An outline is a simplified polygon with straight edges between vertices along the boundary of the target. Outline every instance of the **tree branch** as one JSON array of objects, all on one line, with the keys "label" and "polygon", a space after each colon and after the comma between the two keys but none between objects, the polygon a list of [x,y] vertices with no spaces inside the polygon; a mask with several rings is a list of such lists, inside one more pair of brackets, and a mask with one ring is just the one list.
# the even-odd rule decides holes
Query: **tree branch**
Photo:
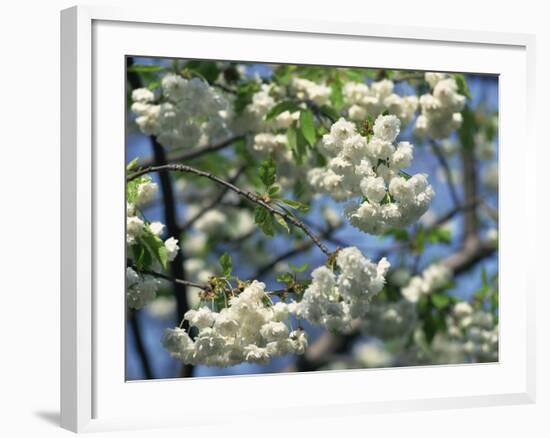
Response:
[{"label": "tree branch", "polygon": [[[463,178],[463,189],[465,202],[472,200],[477,198],[477,173],[475,165],[475,158],[473,150],[463,147],[461,151]],[[465,242],[469,239],[477,239],[478,227],[478,221],[476,209],[471,209],[464,212],[464,234],[463,238]]]},{"label": "tree branch", "polygon": [[[234,135],[222,141],[194,148],[181,151],[167,156],[166,159],[166,163],[170,163],[182,161],[188,161],[216,151],[221,150],[229,146],[236,141],[245,137],[242,135]],[[160,164],[153,159],[143,159],[137,162],[136,168],[144,168],[149,167],[155,164]]]},{"label": "tree branch", "polygon": [[428,230],[432,229],[444,224],[451,219],[457,214],[461,212],[471,210],[476,208],[481,201],[478,199],[473,199],[467,202],[466,202],[461,205],[454,207],[442,215],[433,222],[428,228]]},{"label": "tree branch", "polygon": [[[220,203],[226,194],[229,190],[229,187],[224,187],[215,198],[198,212],[184,224],[180,227],[182,232],[187,230],[200,218],[207,212],[213,208]],[[233,184],[237,181],[244,171],[246,167],[242,166],[237,172],[234,177],[228,181]]]},{"label": "tree branch", "polygon": [[[315,371],[328,363],[328,358],[339,352],[348,348],[359,333],[360,325],[360,321],[356,320],[352,322],[352,331],[346,335],[328,332],[323,333],[318,339],[309,346],[304,355],[299,357],[294,364],[288,367],[285,371],[291,372],[298,371]],[[488,243],[477,240],[477,244],[472,240],[457,252],[449,256],[442,263],[451,269],[455,275],[463,273],[480,261],[492,255],[496,250],[495,246]]]},{"label": "tree branch", "polygon": [[256,204],[261,206],[273,214],[281,217],[295,226],[299,228],[317,245],[325,255],[329,256],[330,252],[328,249],[312,231],[300,220],[284,211],[279,210],[273,207],[255,194],[249,191],[241,189],[233,184],[218,177],[208,172],[197,169],[187,165],[179,164],[168,164],[157,166],[151,166],[136,172],[127,177],[127,181],[130,181],[148,173],[157,172],[164,174],[169,171],[177,171],[184,172],[207,178],[233,191],[243,197]]},{"label": "tree branch", "polygon": [[[163,200],[165,221],[168,234],[180,240],[181,231],[177,222],[175,198],[169,173],[162,173],[159,177]],[[189,308],[187,300],[186,286],[182,284],[174,284],[174,293],[177,304],[177,312],[178,320],[181,320]],[[170,264],[170,271],[174,277],[183,279],[185,278],[183,251],[178,251],[176,257]],[[157,165],[162,165],[166,164],[166,153],[163,146],[159,144],[155,136],[150,136],[153,151],[154,161]],[[128,72],[127,75],[128,80],[133,88],[140,88],[142,85],[140,77],[136,73]],[[192,375],[193,369],[193,365],[185,365],[180,372],[183,377]],[[127,68],[133,64],[133,59],[127,56],[126,60]]]},{"label": "tree branch", "polygon": [[[137,269],[134,265],[132,268],[136,270],[137,272],[166,280],[175,284],[179,284],[200,289],[207,292],[212,291],[212,287],[208,284],[202,284],[176,278],[156,271],[144,270],[137,271]],[[287,288],[283,288],[264,292],[268,295],[282,295],[286,294],[293,293],[293,291]],[[226,288],[223,292],[230,294],[238,295],[241,291],[239,288]]]},{"label": "tree branch", "polygon": [[[260,278],[268,272],[280,262],[304,252],[310,249],[313,245],[313,241],[302,241],[295,247],[290,249],[276,257],[262,266],[258,268],[255,274],[254,278]],[[335,228],[329,227],[321,233],[320,237],[324,239],[328,239],[332,233],[337,229]]]},{"label": "tree branch", "polygon": [[424,80],[424,73],[420,72],[415,72],[411,73],[403,74],[399,76],[395,76],[391,79],[394,83],[407,81],[414,80]]},{"label": "tree branch", "polygon": [[165,280],[171,282],[175,284],[180,284],[180,285],[193,287],[205,290],[209,289],[208,285],[201,284],[186,280],[173,277],[166,274],[154,271],[142,269],[138,270],[136,266],[132,265],[132,269],[142,274],[148,275]]}]

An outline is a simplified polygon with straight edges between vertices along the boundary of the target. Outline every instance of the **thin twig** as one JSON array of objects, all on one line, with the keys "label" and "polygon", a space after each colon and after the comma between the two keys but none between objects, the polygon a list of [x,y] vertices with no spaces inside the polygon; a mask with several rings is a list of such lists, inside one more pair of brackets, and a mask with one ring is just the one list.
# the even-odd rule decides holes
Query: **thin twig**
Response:
[{"label": "thin twig", "polygon": [[[469,148],[462,147],[461,151],[463,180],[462,182],[465,202],[477,198],[477,176],[476,161],[474,151]],[[470,239],[478,238],[478,221],[476,209],[464,211],[464,234],[463,238],[464,242]]]},{"label": "thin twig", "polygon": [[407,81],[414,80],[424,80],[424,74],[420,72],[413,72],[415,73],[411,73],[403,74],[399,76],[395,76],[391,79],[394,83]]},{"label": "thin twig", "polygon": [[[204,291],[212,291],[212,287],[208,284],[202,284],[181,279],[170,276],[166,274],[154,271],[146,270],[139,270],[133,265],[133,269],[142,274],[148,275],[168,281],[177,284],[181,284],[186,286],[193,287],[200,289]],[[264,292],[269,295],[282,295],[286,294],[293,293],[293,291],[287,288],[279,289]],[[230,294],[238,294],[243,291],[237,288],[226,288],[223,292]]]},{"label": "thin twig", "polygon": [[442,215],[433,222],[426,230],[432,230],[443,224],[447,222],[460,212],[475,209],[480,202],[480,199],[473,199],[468,202],[466,202],[461,205],[454,207],[447,212]]},{"label": "thin twig", "polygon": [[[214,199],[205,206],[184,224],[180,227],[182,232],[187,230],[199,219],[207,212],[219,204],[229,190],[229,187],[224,187]],[[237,181],[244,171],[246,167],[242,166],[237,172],[229,181],[230,183],[234,183]]]},{"label": "thin twig", "polygon": [[[237,141],[245,137],[242,135],[234,135],[222,141],[190,149],[183,150],[177,153],[167,156],[166,162],[169,163],[192,160],[207,154],[221,150],[229,146],[236,141]],[[153,159],[144,159],[139,161],[136,166],[138,168],[143,168],[151,166],[155,164]]]},{"label": "thin twig", "polygon": [[437,158],[440,164],[443,169],[447,182],[451,198],[455,207],[458,207],[460,204],[459,198],[452,178],[452,173],[449,165],[446,159],[442,153],[440,149],[438,144],[434,141],[430,141],[429,144],[434,154]]},{"label": "thin twig", "polygon": [[231,88],[217,82],[215,82],[210,85],[213,87],[215,87],[220,89],[228,93],[236,95],[237,94],[238,94],[237,90]]},{"label": "thin twig", "polygon": [[[280,262],[309,250],[313,246],[313,242],[309,241],[304,241],[299,243],[299,245],[284,252],[262,266],[258,268],[254,277],[255,278],[259,278],[268,272]],[[330,235],[337,229],[332,227],[329,227],[321,233],[320,237],[324,239],[329,239]]]},{"label": "thin twig", "polygon": [[231,190],[254,203],[261,206],[273,214],[281,217],[295,226],[299,228],[317,245],[325,255],[330,256],[330,251],[310,229],[300,220],[284,211],[279,210],[273,207],[255,194],[249,191],[241,189],[233,184],[218,177],[209,172],[200,170],[187,165],[179,164],[167,164],[159,166],[151,166],[136,172],[127,177],[127,181],[130,181],[148,173],[155,172],[177,171],[195,174],[195,175],[207,178]]},{"label": "thin twig", "polygon": [[132,266],[133,269],[142,274],[149,275],[153,277],[160,278],[173,283],[196,288],[204,290],[209,290],[209,285],[201,284],[190,281],[177,278],[170,276],[166,274],[154,271],[141,269],[142,270],[138,270],[136,266]]},{"label": "thin twig", "polygon": [[[317,338],[308,348],[305,354],[299,357],[295,362],[284,370],[288,372],[303,371],[315,371],[327,364],[327,358],[336,353],[349,349],[350,343],[359,335],[360,321],[357,319],[352,322],[352,329],[347,335],[327,331]],[[479,262],[495,253],[496,249],[492,244],[478,240],[474,243],[470,244],[463,247],[442,261],[442,263],[453,271],[454,275],[458,275],[466,271]]]}]

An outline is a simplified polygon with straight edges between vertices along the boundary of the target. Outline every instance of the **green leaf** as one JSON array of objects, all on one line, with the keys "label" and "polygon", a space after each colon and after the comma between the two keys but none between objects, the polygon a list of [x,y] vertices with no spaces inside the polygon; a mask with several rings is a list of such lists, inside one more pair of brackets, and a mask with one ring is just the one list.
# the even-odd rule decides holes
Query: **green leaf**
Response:
[{"label": "green leaf", "polygon": [[309,210],[309,206],[298,201],[284,198],[286,199],[282,199],[282,202],[288,206],[301,212],[306,212]]},{"label": "green leaf", "polygon": [[495,137],[498,131],[498,126],[490,119],[486,122],[485,127],[485,135],[488,142],[492,141]]},{"label": "green leaf", "polygon": [[128,73],[129,72],[142,73],[150,73],[163,71],[165,69],[161,66],[157,65],[155,65],[134,64],[127,68]]},{"label": "green leaf", "polygon": [[162,267],[162,268],[166,270],[168,261],[167,256],[167,252],[164,243],[161,239],[146,228],[144,233],[139,240],[144,244],[151,255],[158,260]]},{"label": "green leaf", "polygon": [[409,239],[409,234],[407,230],[406,229],[396,228],[390,228],[385,231],[383,235],[386,236],[393,236],[395,240],[403,242],[407,242]]},{"label": "green leaf", "polygon": [[345,76],[351,80],[355,81],[356,82],[364,82],[366,76],[374,77],[377,74],[374,71],[365,69],[355,68],[347,68],[349,69],[344,70]]},{"label": "green leaf", "polygon": [[270,120],[274,118],[285,111],[294,112],[300,109],[297,103],[293,101],[287,100],[279,103],[274,106],[265,116],[265,120]]},{"label": "green leaf", "polygon": [[294,278],[292,274],[288,272],[286,272],[277,276],[277,278],[276,278],[278,282],[289,284],[294,282]]},{"label": "green leaf", "polygon": [[256,206],[254,216],[255,222],[266,235],[270,237],[274,236],[274,230],[273,219],[271,213],[262,206]]},{"label": "green leaf", "polygon": [[416,234],[414,238],[414,249],[416,253],[422,253],[424,250],[426,242],[426,233],[424,227],[420,226],[419,226],[416,232]]},{"label": "green leaf", "polygon": [[410,180],[408,179],[412,178],[412,175],[409,174],[401,170],[399,170],[398,174],[406,180]]},{"label": "green leaf", "polygon": [[153,80],[147,84],[147,88],[152,91],[161,86],[161,81],[157,80]]},{"label": "green leaf", "polygon": [[336,79],[331,86],[331,91],[330,98],[333,105],[335,107],[337,111],[341,110],[344,104],[342,88],[342,83],[340,79],[336,77]]},{"label": "green leaf", "polygon": [[481,271],[482,285],[485,287],[489,287],[489,284],[486,270],[484,266],[483,265]]},{"label": "green leaf", "polygon": [[268,188],[274,184],[276,179],[276,170],[275,163],[272,157],[268,158],[260,163],[259,171],[259,175],[260,179],[264,185]]},{"label": "green leaf", "polygon": [[282,216],[278,215],[274,215],[274,217],[278,224],[282,227],[288,232],[286,233],[290,233],[290,229],[286,221]]},{"label": "green leaf", "polygon": [[186,68],[204,78],[207,82],[212,83],[217,79],[221,71],[220,70],[217,63],[212,61],[207,61],[193,60],[189,61],[185,64],[185,68]]},{"label": "green leaf", "polygon": [[290,149],[295,157],[298,164],[302,164],[303,160],[303,156],[305,155],[307,142],[302,134],[301,130],[297,130],[293,123],[287,130],[287,142]]},{"label": "green leaf", "polygon": [[147,183],[153,181],[149,175],[144,175],[142,176],[127,182],[127,188],[126,192],[127,196],[127,203],[133,204],[137,196],[138,186],[144,183]]},{"label": "green leaf", "polygon": [[304,272],[309,266],[309,264],[307,263],[305,263],[299,266],[297,266],[291,263],[289,263],[290,268],[293,272],[298,273]]},{"label": "green leaf", "polygon": [[431,300],[433,305],[438,309],[443,309],[447,307],[451,304],[451,300],[449,296],[445,294],[441,293],[435,293],[431,295]]},{"label": "green leaf", "polygon": [[139,157],[135,157],[134,159],[127,164],[126,169],[128,171],[132,170],[134,166],[135,166],[139,159]]},{"label": "green leaf", "polygon": [[232,259],[230,255],[226,252],[224,252],[220,257],[219,262],[222,269],[223,274],[225,277],[229,277],[231,275],[233,267],[232,263]]},{"label": "green leaf", "polygon": [[314,123],[314,118],[312,112],[309,110],[304,110],[300,112],[300,128],[303,135],[306,140],[310,146],[314,145],[316,141],[316,135]]},{"label": "green leaf", "polygon": [[457,73],[457,74],[452,75],[455,80],[457,84],[458,90],[459,93],[465,96],[469,99],[471,99],[471,95],[465,76],[462,74]]},{"label": "green leaf", "polygon": [[450,244],[452,240],[451,232],[447,229],[442,227],[437,227],[430,230],[427,234],[427,239],[433,244],[443,243],[444,244]]},{"label": "green leaf", "polygon": [[140,270],[144,268],[144,257],[146,249],[145,249],[144,245],[138,243],[134,245],[132,245],[132,251],[134,262],[138,270]]},{"label": "green leaf", "polygon": [[302,164],[303,162],[303,157],[305,156],[307,149],[308,143],[302,132],[301,128],[297,133],[296,138],[296,156],[298,164]]},{"label": "green leaf", "polygon": [[273,237],[274,235],[274,228],[273,217],[269,212],[264,221],[260,226],[261,229],[264,234],[269,237]]},{"label": "green leaf", "polygon": [[278,197],[278,193],[280,192],[281,188],[282,187],[275,185],[273,185],[269,188],[268,193],[268,194],[271,198]]},{"label": "green leaf", "polygon": [[256,92],[260,90],[260,84],[255,81],[251,81],[243,83],[238,86],[236,91],[237,95],[234,106],[237,114],[241,114],[244,109],[247,105],[251,103],[252,97]]},{"label": "green leaf", "polygon": [[156,255],[161,265],[164,269],[167,269],[168,261],[168,252],[164,244],[160,247],[159,247]]},{"label": "green leaf", "polygon": [[381,205],[383,205],[388,204],[392,202],[392,198],[389,192],[387,192],[383,199],[382,198]]}]

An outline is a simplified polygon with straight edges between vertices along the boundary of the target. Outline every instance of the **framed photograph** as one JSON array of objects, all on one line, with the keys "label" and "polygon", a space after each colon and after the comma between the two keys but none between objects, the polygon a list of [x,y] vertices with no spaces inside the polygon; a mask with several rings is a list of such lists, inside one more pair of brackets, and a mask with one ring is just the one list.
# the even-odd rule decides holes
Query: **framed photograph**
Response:
[{"label": "framed photograph", "polygon": [[529,164],[536,150],[532,132],[534,36],[349,23],[264,19],[229,19],[186,10],[159,12],[75,6],[62,12],[62,328],[62,426],[74,432],[227,423],[243,415],[260,420],[276,413],[281,419],[317,416],[530,403],[535,397],[533,278],[526,256],[534,246],[534,233],[520,233],[528,223],[535,230],[534,218],[525,206],[534,201],[535,174]]}]

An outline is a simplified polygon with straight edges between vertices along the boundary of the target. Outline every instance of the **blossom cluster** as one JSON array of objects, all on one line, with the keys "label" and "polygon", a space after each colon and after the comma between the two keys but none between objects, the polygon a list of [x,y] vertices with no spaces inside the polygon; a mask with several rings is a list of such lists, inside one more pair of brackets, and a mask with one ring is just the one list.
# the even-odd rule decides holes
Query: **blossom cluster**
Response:
[{"label": "blossom cluster", "polygon": [[383,287],[385,283],[385,276],[389,268],[389,263],[384,257],[377,264],[372,262],[367,258],[355,247],[348,247],[339,251],[336,258],[335,272],[326,266],[317,267],[312,273],[312,282],[305,291],[301,301],[296,306],[297,315],[306,319],[311,323],[321,325],[331,330],[345,332],[351,329],[352,319],[364,317],[369,307],[371,300]]},{"label": "blossom cluster", "polygon": [[386,110],[390,114],[397,116],[403,124],[409,123],[412,119],[418,107],[418,97],[414,95],[406,96],[400,96],[394,93],[394,82],[388,79],[384,79],[380,81],[374,82],[369,86],[365,83],[359,82],[347,82],[343,88],[343,94],[344,104],[346,105],[348,118],[355,122],[364,122],[369,115],[373,116],[381,114]]},{"label": "blossom cluster", "polygon": [[391,353],[386,349],[382,343],[372,342],[364,342],[355,347],[353,352],[353,356],[358,365],[365,368],[379,368],[391,366],[393,365],[395,359]]},{"label": "blossom cluster", "polygon": [[[245,108],[242,115],[236,118],[233,122],[233,128],[238,132],[245,130],[248,132],[263,133],[271,133],[275,131],[286,129],[299,119],[299,111],[292,111],[286,110],[267,120],[266,119],[267,114],[275,107],[278,102],[288,97],[294,97],[304,102],[310,101],[320,106],[327,104],[329,100],[331,90],[328,86],[305,79],[296,77],[292,79],[290,86],[286,89],[273,83],[269,84],[261,84],[260,89],[252,95],[251,102]],[[255,148],[257,150],[261,150],[261,140]],[[303,108],[306,108],[305,103],[302,103]]]},{"label": "blossom cluster", "polygon": [[492,314],[484,310],[480,309],[475,310],[468,302],[459,302],[454,305],[452,315],[449,316],[447,324],[448,335],[452,339],[461,343],[462,351],[475,362],[494,361],[498,359],[498,326]]},{"label": "blossom cluster", "polygon": [[265,291],[265,284],[254,280],[241,293],[230,299],[228,306],[217,312],[206,306],[186,312],[185,317],[191,327],[199,331],[194,338],[183,328],[166,329],[162,339],[163,346],[176,358],[186,363],[225,367],[243,362],[266,363],[275,355],[302,354],[307,346],[307,339],[304,330],[291,330],[285,322],[289,316],[289,305],[281,301],[273,305]]},{"label": "blossom cluster", "polygon": [[426,72],[425,79],[431,88],[431,93],[427,93],[421,96],[419,100],[421,113],[416,120],[415,125],[415,133],[419,136],[423,136],[427,135],[435,139],[440,139],[448,137],[452,131],[460,127],[463,119],[461,112],[464,107],[466,98],[462,95],[458,93],[458,86],[456,80],[446,74],[442,73]]},{"label": "blossom cluster", "polygon": [[413,145],[408,142],[394,143],[400,131],[400,121],[394,114],[376,117],[370,138],[360,134],[354,123],[341,118],[331,126],[330,133],[323,136],[322,149],[328,160],[327,167],[312,168],[308,173],[309,183],[318,191],[330,194],[335,200],[344,200],[354,197],[362,198],[361,202],[352,202],[346,206],[345,211],[351,225],[363,231],[374,234],[380,234],[388,227],[403,227],[415,222],[426,212],[434,195],[434,191],[423,173],[409,177],[400,170],[409,166],[413,156]]},{"label": "blossom cluster", "polygon": [[414,304],[404,299],[394,302],[386,302],[374,301],[368,310],[362,323],[362,331],[367,335],[376,337],[384,340],[388,340],[399,337],[407,337],[414,329],[418,320],[418,315]]},{"label": "blossom cluster", "polygon": [[323,84],[319,84],[310,80],[296,77],[294,77],[291,82],[291,88],[296,96],[301,100],[314,102],[316,105],[321,106],[327,104],[329,101],[331,91],[330,87]]},{"label": "blossom cluster", "polygon": [[429,266],[419,275],[413,276],[407,286],[403,287],[401,290],[402,296],[408,301],[414,303],[418,301],[421,296],[430,294],[448,285],[452,278],[452,272],[446,265],[436,263]]},{"label": "blossom cluster", "polygon": [[155,299],[157,294],[158,288],[160,283],[159,280],[151,276],[138,274],[135,270],[128,266],[126,273],[126,290],[127,288],[126,298],[128,307],[135,309],[139,309],[144,307]]},{"label": "blossom cluster", "polygon": [[286,96],[286,91],[282,88],[274,84],[262,84],[259,90],[252,95],[251,101],[244,109],[242,114],[233,118],[231,126],[235,132],[248,132],[263,133],[288,128],[299,116],[299,112],[284,111],[267,121],[266,116],[275,106],[278,100]]},{"label": "blossom cluster", "polygon": [[[126,241],[129,259],[133,257],[133,247],[144,244],[144,239],[151,239],[161,247],[167,261],[173,261],[179,250],[178,240],[173,237],[169,237],[163,242],[161,238],[166,226],[159,221],[149,222],[139,215],[139,207],[150,202],[155,198],[158,188],[156,183],[146,176],[140,178],[135,187],[135,192],[132,198],[133,202],[127,202],[126,215]],[[133,268],[127,267],[127,301],[129,307],[137,309],[143,307],[155,298],[159,283],[156,279],[149,276],[139,275]],[[151,268],[160,269],[158,260],[151,260]]]},{"label": "blossom cluster", "polygon": [[179,75],[173,74],[166,74],[161,81],[161,95],[158,100],[152,91],[144,88],[136,89],[131,93],[133,102],[131,109],[137,115],[136,123],[144,134],[156,136],[159,143],[167,148],[192,147],[226,138],[228,134],[227,120],[228,103],[224,96],[218,92],[206,82],[199,78],[186,79]]}]

